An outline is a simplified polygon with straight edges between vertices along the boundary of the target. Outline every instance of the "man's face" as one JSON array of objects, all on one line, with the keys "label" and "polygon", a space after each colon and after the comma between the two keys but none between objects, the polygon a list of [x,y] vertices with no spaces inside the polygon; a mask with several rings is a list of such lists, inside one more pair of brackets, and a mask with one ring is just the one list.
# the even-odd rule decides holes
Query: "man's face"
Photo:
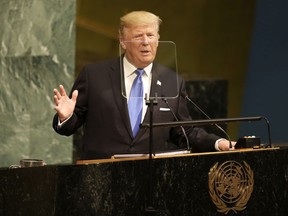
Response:
[{"label": "man's face", "polygon": [[123,36],[119,39],[122,47],[125,51],[125,55],[128,61],[136,67],[139,68],[143,68],[147,66],[154,61],[156,55],[158,44],[159,35],[157,30],[156,25],[153,24],[149,25],[132,26],[124,28]]}]

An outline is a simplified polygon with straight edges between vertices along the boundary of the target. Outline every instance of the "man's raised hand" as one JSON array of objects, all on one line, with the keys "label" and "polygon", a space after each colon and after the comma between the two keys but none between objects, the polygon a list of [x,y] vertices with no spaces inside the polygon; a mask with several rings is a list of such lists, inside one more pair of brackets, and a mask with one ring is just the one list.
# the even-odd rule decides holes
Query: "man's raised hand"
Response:
[{"label": "man's raised hand", "polygon": [[75,108],[77,96],[78,96],[78,91],[76,90],[73,91],[71,99],[70,99],[66,93],[65,89],[64,89],[63,85],[61,85],[59,86],[60,90],[59,92],[57,89],[52,90],[54,91],[54,103],[55,107],[54,107],[58,115],[60,122],[62,122],[64,121],[72,115]]}]

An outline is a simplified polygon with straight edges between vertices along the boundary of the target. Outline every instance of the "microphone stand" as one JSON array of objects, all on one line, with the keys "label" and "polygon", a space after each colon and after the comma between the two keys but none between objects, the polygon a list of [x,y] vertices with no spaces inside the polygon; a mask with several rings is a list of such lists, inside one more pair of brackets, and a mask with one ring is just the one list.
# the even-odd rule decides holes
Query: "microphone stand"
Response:
[{"label": "microphone stand", "polygon": [[[193,106],[197,108],[197,110],[201,112],[207,119],[211,119],[210,116],[209,116],[193,101],[184,93],[181,93],[182,98],[183,97],[191,103],[193,104]],[[226,138],[227,137],[229,141],[229,147],[231,150],[232,146],[232,142],[230,137],[226,131],[221,127],[217,124],[215,124],[216,127],[225,134]]]},{"label": "microphone stand", "polygon": [[146,213],[150,213],[154,214],[156,211],[152,204],[152,183],[153,177],[152,179],[153,170],[152,163],[153,145],[153,117],[154,105],[157,105],[158,101],[157,100],[157,94],[156,92],[155,97],[149,97],[149,99],[146,93],[145,97],[146,105],[148,105],[149,109],[150,116],[149,123],[149,163],[149,188],[148,205],[145,210],[146,210]]},{"label": "microphone stand", "polygon": [[[269,122],[267,118],[262,116],[257,116],[255,117],[244,117],[234,118],[214,119],[203,120],[187,121],[170,122],[160,123],[155,123],[152,125],[151,126],[154,127],[170,127],[183,126],[202,125],[212,125],[220,123],[239,122],[247,122],[264,120],[266,121],[268,133],[269,142],[269,146],[271,149],[272,145],[271,138],[270,127]],[[145,127],[151,127],[147,124],[143,124],[140,126]]]}]

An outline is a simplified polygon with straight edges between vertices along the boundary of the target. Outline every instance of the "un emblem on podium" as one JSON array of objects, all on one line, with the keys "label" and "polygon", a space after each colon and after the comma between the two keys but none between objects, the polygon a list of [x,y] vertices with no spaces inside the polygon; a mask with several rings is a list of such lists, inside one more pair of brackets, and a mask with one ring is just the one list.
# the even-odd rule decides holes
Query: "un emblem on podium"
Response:
[{"label": "un emblem on podium", "polygon": [[218,162],[210,169],[209,176],[209,183],[208,183],[210,195],[213,202],[216,206],[218,212],[226,214],[230,211],[234,211],[236,213],[245,209],[248,201],[252,193],[254,184],[254,176],[253,172],[248,164],[243,160],[243,165],[235,161],[227,161],[218,166]]}]

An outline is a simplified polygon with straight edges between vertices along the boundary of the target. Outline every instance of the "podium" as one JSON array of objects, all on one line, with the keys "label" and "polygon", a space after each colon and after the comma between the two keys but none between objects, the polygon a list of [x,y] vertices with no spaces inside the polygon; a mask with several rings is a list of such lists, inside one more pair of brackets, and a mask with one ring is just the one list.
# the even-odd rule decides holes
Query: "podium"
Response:
[{"label": "podium", "polygon": [[243,149],[227,152],[223,152],[177,155],[156,157],[152,161],[153,165],[152,182],[152,200],[148,200],[148,157],[136,158],[81,161],[73,165],[47,165],[43,167],[21,168],[14,169],[2,168],[0,172],[0,215],[58,215],[64,216],[83,215],[87,216],[92,215],[151,215],[146,212],[147,203],[151,202],[155,211],[153,215],[266,215],[288,215],[288,149],[271,148],[267,149]]}]

